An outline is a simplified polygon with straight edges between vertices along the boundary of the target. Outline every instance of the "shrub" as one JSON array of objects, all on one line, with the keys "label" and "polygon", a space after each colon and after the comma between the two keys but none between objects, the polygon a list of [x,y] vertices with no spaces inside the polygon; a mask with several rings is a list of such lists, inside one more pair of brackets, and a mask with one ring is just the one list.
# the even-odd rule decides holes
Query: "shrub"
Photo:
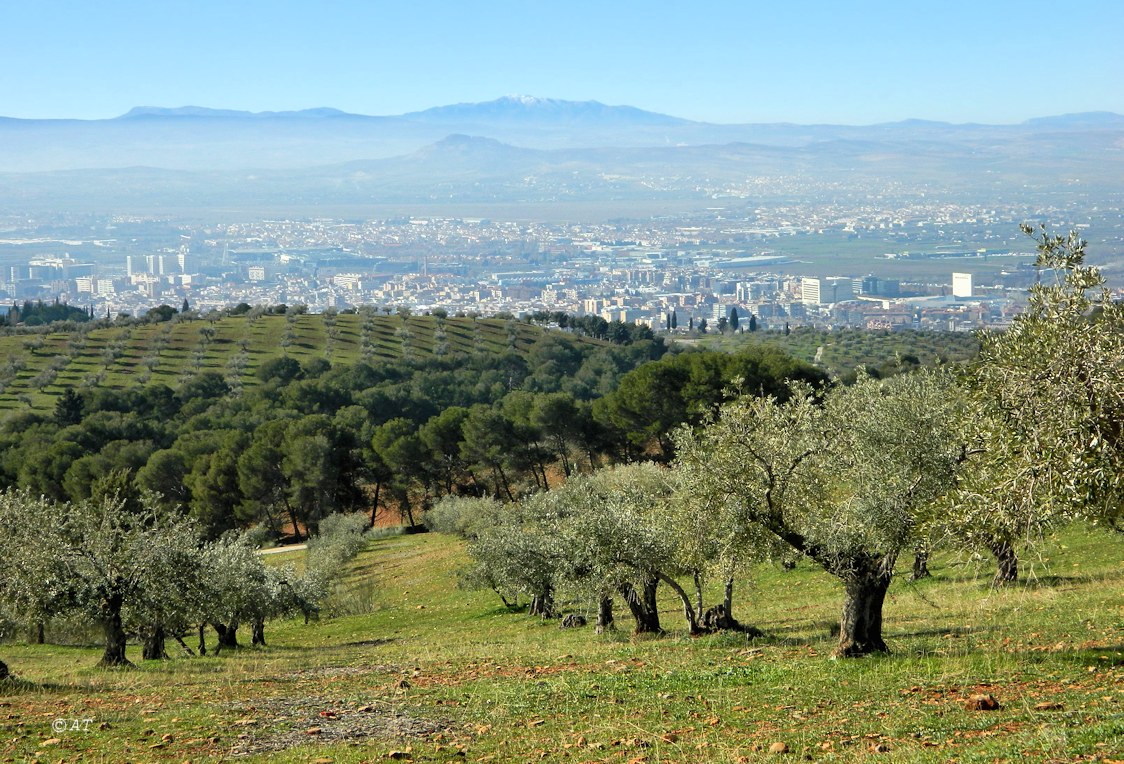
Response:
[{"label": "shrub", "polygon": [[475,538],[483,530],[496,524],[503,505],[494,499],[487,497],[482,498],[455,496],[446,496],[426,513],[425,524],[432,531],[468,538]]}]

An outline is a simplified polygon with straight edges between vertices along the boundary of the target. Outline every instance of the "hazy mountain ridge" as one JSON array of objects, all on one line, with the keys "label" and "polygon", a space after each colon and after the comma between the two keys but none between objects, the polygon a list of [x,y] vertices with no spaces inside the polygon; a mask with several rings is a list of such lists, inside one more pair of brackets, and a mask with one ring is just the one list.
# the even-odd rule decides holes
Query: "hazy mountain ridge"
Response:
[{"label": "hazy mountain ridge", "polygon": [[627,106],[609,106],[596,101],[573,101],[525,96],[507,96],[489,102],[479,103],[465,103],[436,107],[422,111],[405,114],[403,118],[415,121],[437,123],[463,122],[481,124],[512,120],[536,122],[564,121],[568,123],[599,122],[651,125],[684,125],[692,123],[688,120]]},{"label": "hazy mountain ridge", "polygon": [[1084,144],[1073,146],[1046,136],[999,144],[990,148],[918,141],[835,140],[794,147],[736,143],[697,146],[528,149],[477,136],[452,135],[405,155],[300,168],[187,171],[142,167],[56,171],[47,173],[0,174],[0,200],[7,206],[98,208],[213,207],[311,205],[357,205],[375,203],[608,201],[686,199],[704,200],[712,196],[745,193],[747,179],[769,179],[755,184],[751,195],[756,199],[783,198],[792,193],[792,182],[839,190],[895,186],[968,196],[1052,191],[1079,176],[1088,191],[1101,186],[1119,191],[1119,179],[1124,173],[1124,152],[1088,151]]},{"label": "hazy mountain ridge", "polygon": [[368,117],[326,108],[259,114],[187,106],[169,110],[143,106],[115,119],[91,122],[0,120],[0,206],[16,209],[182,208],[419,202],[526,202],[701,199],[727,196],[784,197],[793,193],[793,182],[807,190],[907,187],[978,197],[1048,193],[1079,180],[1087,191],[1120,195],[1124,168],[1124,117],[1104,112],[1041,118],[1017,126],[961,125],[915,120],[867,126],[807,125],[708,125],[600,103],[508,97],[483,104],[461,104],[398,117]]},{"label": "hazy mountain ridge", "polygon": [[153,107],[135,107],[125,114],[115,118],[120,120],[144,118],[162,118],[173,117],[255,119],[357,117],[363,116],[348,113],[334,108],[324,107],[293,111],[273,111],[257,112],[215,109],[195,106],[186,106],[175,108]]},{"label": "hazy mountain ridge", "polygon": [[772,124],[722,125],[691,121],[625,106],[607,106],[595,101],[578,102],[526,97],[507,97],[483,103],[457,104],[396,116],[365,116],[326,107],[284,112],[252,112],[189,106],[174,108],[140,107],[109,120],[27,120],[0,118],[0,172],[31,172],[140,165],[181,170],[306,168],[350,161],[403,156],[454,134],[484,136],[510,145],[536,149],[679,146],[742,143],[794,147],[839,140],[911,141],[928,140],[948,142],[1012,140],[1041,132],[1093,133],[1124,128],[1124,116],[1101,112],[1040,118],[1017,125],[963,125],[917,120],[863,126]]}]

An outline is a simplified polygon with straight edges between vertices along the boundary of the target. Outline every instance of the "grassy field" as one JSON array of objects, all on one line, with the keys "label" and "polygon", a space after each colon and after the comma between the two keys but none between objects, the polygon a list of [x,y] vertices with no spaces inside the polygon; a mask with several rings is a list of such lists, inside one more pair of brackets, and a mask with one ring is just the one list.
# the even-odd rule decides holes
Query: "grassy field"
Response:
[{"label": "grassy field", "polygon": [[303,363],[317,358],[344,364],[476,353],[524,352],[546,331],[536,325],[496,318],[375,316],[303,314],[299,315],[225,316],[214,321],[201,319],[153,324],[118,325],[74,333],[24,334],[0,335],[0,412],[28,407],[49,411],[65,389],[92,386],[120,388],[137,384],[162,383],[174,388],[196,373],[213,372],[244,386],[257,385],[256,370],[265,361],[285,354]]},{"label": "grassy field", "polygon": [[[1075,762],[1124,760],[1124,538],[1104,532],[1073,529],[1050,541],[1026,582],[1000,592],[989,589],[989,567],[955,555],[937,558],[933,577],[918,584],[895,582],[886,610],[890,656],[829,661],[840,596],[838,585],[804,561],[792,572],[764,566],[741,588],[735,615],[768,634],[754,641],[733,633],[688,639],[673,601],[663,601],[664,638],[634,639],[618,604],[619,632],[597,637],[590,628],[568,630],[504,609],[494,594],[457,590],[456,569],[466,561],[460,541],[433,533],[372,540],[332,605],[336,615],[307,625],[297,619],[267,626],[268,646],[200,658],[177,657],[120,673],[97,670],[98,648],[3,644],[0,653],[20,679],[0,689],[0,761],[208,761],[235,757],[284,762],[434,761],[717,762],[779,761]],[[998,710],[970,710],[965,703],[976,692],[996,698]],[[303,552],[270,556],[278,564]]]}]

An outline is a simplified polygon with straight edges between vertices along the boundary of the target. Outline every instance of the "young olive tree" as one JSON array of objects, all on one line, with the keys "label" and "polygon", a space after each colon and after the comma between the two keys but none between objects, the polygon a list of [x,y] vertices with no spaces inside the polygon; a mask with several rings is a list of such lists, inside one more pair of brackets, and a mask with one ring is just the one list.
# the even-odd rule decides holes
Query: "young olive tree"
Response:
[{"label": "young olive tree", "polygon": [[882,632],[882,607],[899,553],[913,547],[934,501],[952,488],[963,457],[963,448],[950,424],[958,420],[962,397],[947,373],[940,371],[902,375],[886,380],[862,378],[853,386],[830,389],[820,398],[804,388],[783,404],[771,398],[742,398],[724,407],[714,421],[697,432],[680,431],[678,468],[700,499],[718,511],[728,512],[738,528],[752,534],[763,530],[819,564],[842,582],[845,593],[837,657],[888,651]]},{"label": "young olive tree", "polygon": [[1036,240],[1040,281],[1031,290],[1027,309],[1004,332],[980,334],[981,351],[967,378],[976,411],[969,421],[973,454],[962,485],[952,498],[946,520],[950,531],[990,548],[1000,562],[996,584],[1017,578],[1017,545],[1034,542],[1048,527],[1077,518],[1110,523],[1120,522],[1124,482],[1124,306],[1112,300],[1100,271],[1085,264],[1086,243],[1075,232],[1063,237],[1024,225],[1022,231]]}]

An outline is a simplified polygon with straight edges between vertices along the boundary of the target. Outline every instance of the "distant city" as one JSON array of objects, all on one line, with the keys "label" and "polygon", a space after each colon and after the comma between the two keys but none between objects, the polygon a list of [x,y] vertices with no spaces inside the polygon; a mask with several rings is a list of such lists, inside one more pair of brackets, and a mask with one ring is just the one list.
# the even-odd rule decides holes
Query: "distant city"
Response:
[{"label": "distant city", "polygon": [[[74,227],[51,237],[0,240],[0,252],[9,253],[0,275],[0,313],[25,300],[60,301],[93,310],[94,316],[140,315],[161,304],[204,312],[244,303],[253,305],[302,304],[315,312],[369,305],[388,312],[398,310],[525,315],[539,311],[591,315],[678,332],[718,327],[737,315],[739,329],[779,330],[802,326],[963,331],[1006,325],[1025,302],[1026,290],[1036,277],[1030,243],[1004,244],[1017,236],[1016,213],[973,209],[910,210],[907,215],[870,211],[835,220],[831,228],[818,219],[800,220],[794,210],[757,210],[751,219],[734,219],[723,209],[643,221],[596,224],[535,223],[466,218],[406,217],[378,221],[276,220],[220,225],[183,224],[119,217],[87,228],[106,238],[72,239]],[[831,244],[857,238],[904,245],[866,258],[834,258]],[[822,241],[818,258],[792,254],[812,249],[818,236]],[[22,259],[12,255],[27,246],[41,253]],[[926,252],[908,248],[920,241],[934,242]]]},{"label": "distant city", "polygon": [[139,315],[162,304],[204,312],[236,305],[301,304],[316,312],[366,305],[385,310],[528,314],[542,311],[599,316],[683,333],[739,315],[739,330],[802,326],[962,330],[1006,325],[1035,281],[1033,243],[1018,230],[1025,221],[1090,237],[1089,255],[1116,288],[1124,285],[1124,153],[1124,115],[1100,112],[1043,117],[1011,125],[963,125],[913,120],[877,125],[706,124],[623,106],[534,98],[502,98],[389,117],[364,117],[328,109],[262,114],[226,110],[143,108],[110,120],[0,120],[0,311],[26,300],[60,301],[91,310],[95,316]]}]

